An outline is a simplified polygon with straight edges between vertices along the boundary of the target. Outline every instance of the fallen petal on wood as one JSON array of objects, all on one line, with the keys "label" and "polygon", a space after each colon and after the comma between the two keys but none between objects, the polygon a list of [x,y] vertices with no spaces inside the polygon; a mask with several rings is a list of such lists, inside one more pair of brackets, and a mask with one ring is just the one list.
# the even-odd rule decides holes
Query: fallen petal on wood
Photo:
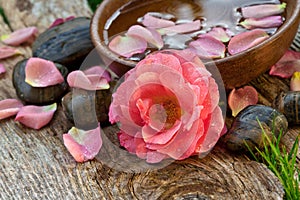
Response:
[{"label": "fallen petal on wood", "polygon": [[19,46],[20,44],[27,43],[31,44],[35,39],[38,33],[38,31],[36,27],[26,27],[28,28],[23,28],[15,31],[10,34],[4,35],[2,35],[0,39],[1,39],[2,42],[8,45],[15,46]]},{"label": "fallen petal on wood", "polygon": [[265,31],[259,29],[256,29],[252,30],[238,34],[230,39],[228,46],[228,52],[232,55],[239,53],[246,50],[259,44],[270,37],[269,36]]},{"label": "fallen petal on wood", "polygon": [[109,88],[109,84],[106,78],[96,74],[86,74],[83,72],[79,70],[77,70],[70,73],[67,78],[67,81],[70,87],[77,88],[79,88],[87,90],[96,90],[107,89]]},{"label": "fallen petal on wood", "polygon": [[38,58],[29,58],[27,62],[25,69],[25,82],[34,87],[47,87],[53,85],[59,84],[63,82],[64,82],[64,78],[53,62],[44,59]]},{"label": "fallen petal on wood", "polygon": [[0,63],[0,74],[2,74],[6,73],[6,69],[3,64]]},{"label": "fallen petal on wood", "polygon": [[147,41],[143,39],[138,37],[126,36],[121,36],[119,35],[112,39],[112,40],[109,44],[109,49],[118,54],[126,58],[128,58],[135,54],[139,53],[143,53],[146,50],[147,46]]},{"label": "fallen petal on wood", "polygon": [[206,36],[206,35],[211,36],[216,39],[219,40],[224,43],[228,42],[230,40],[231,36],[226,29],[225,29],[221,27],[214,27],[214,28],[205,34],[202,34]]},{"label": "fallen petal on wood", "polygon": [[139,37],[145,40],[149,43],[155,46],[156,48],[161,49],[163,46],[164,45],[163,40],[160,34],[154,29],[148,29],[139,25],[133,25],[128,29],[127,34],[128,36]]},{"label": "fallen petal on wood", "polygon": [[232,112],[232,116],[234,116],[234,117],[242,110],[246,107],[250,105],[253,105],[257,104],[258,100],[258,94],[255,88],[251,86],[245,86],[245,87],[237,89],[233,89],[230,93],[228,97],[228,104]]},{"label": "fallen petal on wood", "polygon": [[77,162],[84,162],[92,159],[97,155],[100,150],[102,145],[102,141],[100,129],[100,125],[95,129],[89,130],[87,131],[79,129],[75,127],[71,128],[68,132],[68,133],[63,135],[63,138],[64,144],[70,153]]},{"label": "fallen petal on wood", "polygon": [[290,90],[293,91],[300,91],[300,70],[299,72],[295,72],[292,77],[290,83]]},{"label": "fallen petal on wood", "polygon": [[23,105],[19,100],[15,99],[5,99],[0,101],[0,120],[3,119],[16,115],[23,106]]},{"label": "fallen petal on wood", "polygon": [[189,44],[190,49],[196,53],[199,57],[204,58],[221,58],[225,57],[225,53],[226,47],[222,42],[218,40],[213,37],[206,35],[202,35],[204,36],[200,36],[197,40],[193,41]]},{"label": "fallen petal on wood", "polygon": [[267,16],[269,17],[259,18],[248,18],[241,22],[240,21],[240,25],[247,29],[264,28],[273,28],[281,26],[283,23],[283,18],[280,16]]},{"label": "fallen petal on wood", "polygon": [[298,52],[291,50],[287,50],[283,56],[276,64],[272,66],[269,72],[270,75],[277,76],[283,78],[291,78],[294,73],[295,72],[300,71],[300,52]]},{"label": "fallen petal on wood", "polygon": [[175,26],[168,27],[159,29],[158,32],[163,35],[169,34],[182,33],[186,33],[196,31],[200,29],[201,28],[201,24],[200,20],[194,20],[196,21],[184,23],[175,25]]},{"label": "fallen petal on wood", "polygon": [[0,47],[0,59],[3,59],[8,58],[13,56],[23,54],[17,49],[15,49],[10,47],[2,46],[4,47]]},{"label": "fallen petal on wood", "polygon": [[241,10],[242,16],[245,18],[261,18],[269,16],[278,15],[283,13],[286,7],[286,3],[284,2],[281,4],[265,4],[252,6],[242,7]]},{"label": "fallen petal on wood", "polygon": [[150,15],[152,14],[147,13],[143,18],[142,23],[144,26],[149,28],[156,29],[168,27],[173,26],[175,26],[175,23],[173,21],[165,19],[163,19]]},{"label": "fallen petal on wood", "polygon": [[35,106],[31,105],[27,106],[23,106],[18,113],[15,119],[17,121],[30,128],[36,129],[37,130],[43,127],[49,123],[52,119],[55,112],[57,108],[57,104],[55,103],[50,105],[44,106]]}]

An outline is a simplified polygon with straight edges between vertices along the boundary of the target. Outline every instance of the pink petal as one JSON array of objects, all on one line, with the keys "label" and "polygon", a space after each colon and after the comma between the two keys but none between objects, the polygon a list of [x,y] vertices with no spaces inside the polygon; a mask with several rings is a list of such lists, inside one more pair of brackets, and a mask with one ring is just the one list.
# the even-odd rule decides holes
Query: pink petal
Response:
[{"label": "pink petal", "polygon": [[264,31],[259,29],[256,29],[249,31],[238,34],[232,38],[229,42],[228,47],[228,52],[232,55],[239,53],[246,50],[259,44],[268,38],[269,38],[269,35]]},{"label": "pink petal", "polygon": [[100,129],[100,125],[98,125],[98,127],[94,129],[90,130],[87,131],[78,129],[74,127],[69,130],[67,134],[63,134],[63,136],[64,144],[70,153],[74,158],[77,162],[84,162],[90,160],[91,160],[97,155],[100,150],[102,145],[102,141]]},{"label": "pink petal", "polygon": [[71,16],[64,19],[65,18],[58,18],[48,27],[51,28],[57,26],[64,23],[65,22],[71,20],[75,18],[74,16]]},{"label": "pink petal", "polygon": [[290,83],[290,90],[293,91],[300,91],[300,72],[295,72],[292,77]]},{"label": "pink petal", "polygon": [[200,20],[194,20],[196,21],[184,23],[169,27],[159,29],[158,31],[163,35],[175,33],[186,33],[199,30],[201,28],[201,24]]},{"label": "pink petal", "polygon": [[100,66],[92,66],[94,67],[90,67],[89,69],[82,71],[85,73],[83,74],[90,75],[97,75],[106,79],[108,82],[111,81],[111,76],[109,72],[102,67]]},{"label": "pink petal", "polygon": [[143,27],[139,25],[132,25],[127,32],[127,34],[128,36],[139,37],[145,40],[149,43],[153,45],[157,48],[160,49],[162,48],[164,44],[163,45],[163,40],[161,36],[156,30],[152,29],[148,29]]},{"label": "pink petal", "polygon": [[207,33],[202,35],[209,36],[210,36],[224,43],[228,42],[229,41],[231,37],[226,30],[227,29],[225,29],[221,27],[215,27]]},{"label": "pink petal", "polygon": [[23,105],[19,100],[13,99],[5,99],[0,101],[0,120],[3,119],[16,115],[23,106]]},{"label": "pink petal", "polygon": [[146,27],[156,29],[168,27],[173,26],[175,26],[175,23],[173,21],[159,18],[157,17],[152,16],[151,14],[147,13],[143,18],[142,24]]},{"label": "pink petal", "polygon": [[31,44],[35,39],[38,32],[37,28],[35,27],[26,27],[28,28],[23,28],[15,31],[12,33],[8,35],[2,35],[1,38],[2,42],[8,45],[15,46],[17,46],[23,43],[27,43]]},{"label": "pink petal", "polygon": [[226,47],[222,42],[212,37],[207,35],[206,36],[202,35],[204,36],[200,36],[197,40],[190,42],[189,46],[191,50],[193,50],[199,57],[204,58],[221,58],[225,57],[225,53]]},{"label": "pink petal", "polygon": [[272,66],[270,71],[269,74],[271,75],[278,76],[282,78],[290,78],[293,74],[294,72],[299,71],[300,71],[300,52],[293,51],[291,50],[287,50],[283,56],[276,64]]},{"label": "pink petal", "polygon": [[281,16],[267,16],[269,17],[259,18],[248,18],[241,22],[240,23],[243,27],[247,29],[264,28],[271,28],[278,27],[283,24],[283,20]]},{"label": "pink petal", "polygon": [[46,106],[31,106],[33,105],[27,106],[23,106],[18,113],[15,119],[17,121],[18,121],[26,126],[37,130],[48,124],[51,120],[57,108],[57,104],[56,103]]},{"label": "pink petal", "polygon": [[59,84],[63,82],[64,82],[64,78],[53,62],[39,58],[29,58],[27,62],[25,69],[25,82],[34,87],[47,87],[53,85]]},{"label": "pink petal", "polygon": [[67,81],[70,87],[79,88],[87,90],[95,90],[108,89],[109,87],[109,85],[107,79],[100,76],[101,75],[94,74],[96,75],[90,74],[92,75],[87,74],[87,75],[83,72],[79,70],[77,70],[70,73],[67,78]]},{"label": "pink petal", "polygon": [[258,100],[258,94],[256,90],[251,86],[245,86],[245,87],[238,89],[239,90],[233,89],[230,93],[228,99],[228,104],[229,106],[232,111],[232,116],[234,116],[234,117],[242,110],[246,107],[250,105],[254,105],[257,104]]},{"label": "pink petal", "polygon": [[6,71],[6,69],[3,64],[0,63],[0,74],[4,74]]},{"label": "pink petal", "polygon": [[127,36],[123,36],[117,35],[109,44],[109,49],[121,56],[128,58],[135,54],[139,53],[143,53],[147,48],[147,41],[143,39],[138,37]]},{"label": "pink petal", "polygon": [[22,54],[19,50],[9,47],[0,47],[0,59],[4,59],[15,55],[19,55]]},{"label": "pink petal", "polygon": [[283,13],[286,7],[286,3],[283,2],[282,4],[265,4],[252,6],[242,7],[241,10],[242,16],[245,18],[260,18],[274,15],[278,15]]}]

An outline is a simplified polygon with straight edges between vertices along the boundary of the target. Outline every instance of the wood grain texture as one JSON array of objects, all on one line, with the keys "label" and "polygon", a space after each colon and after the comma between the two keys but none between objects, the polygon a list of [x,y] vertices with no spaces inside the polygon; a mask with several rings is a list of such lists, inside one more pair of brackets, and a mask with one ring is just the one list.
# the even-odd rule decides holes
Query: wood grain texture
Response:
[{"label": "wood grain texture", "polygon": [[[200,159],[195,156],[186,160],[173,163],[161,169],[143,171],[138,173],[134,173],[117,170],[118,160],[123,154],[118,155],[113,149],[119,146],[105,144],[103,150],[107,152],[93,160],[82,164],[76,163],[63,145],[62,136],[72,125],[66,119],[60,105],[54,118],[48,126],[38,131],[29,129],[14,121],[13,118],[0,121],[0,199],[144,199],[281,199],[283,195],[283,189],[275,175],[262,164],[250,160],[244,155],[235,155],[225,150],[219,143],[207,157]],[[52,0],[12,0],[6,1],[0,0],[0,6],[3,7],[13,30],[33,25],[38,27],[41,33],[56,17],[79,16],[92,16],[85,0],[68,1]],[[11,77],[13,66],[20,60],[31,56],[30,45],[17,48],[25,54],[1,61],[9,71],[0,78],[0,100],[7,98],[17,98],[12,86]],[[261,92],[260,101],[269,104],[279,90],[286,90],[287,86],[285,80],[277,80],[264,75],[251,83]],[[284,138],[284,144],[290,147],[294,138],[298,135],[299,129],[295,126]],[[114,140],[117,129],[113,126],[103,129],[109,139]],[[11,32],[10,28],[0,19],[0,35]],[[111,158],[111,163],[105,164],[102,158]],[[114,163],[116,167],[110,167]]]}]

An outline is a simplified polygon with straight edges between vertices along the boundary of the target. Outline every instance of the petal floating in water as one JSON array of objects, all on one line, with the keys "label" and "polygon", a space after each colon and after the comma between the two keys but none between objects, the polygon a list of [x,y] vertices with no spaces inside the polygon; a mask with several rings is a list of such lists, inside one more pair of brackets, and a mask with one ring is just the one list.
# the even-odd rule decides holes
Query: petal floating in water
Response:
[{"label": "petal floating in water", "polygon": [[281,4],[265,4],[252,6],[242,7],[241,10],[242,16],[245,18],[261,18],[269,16],[278,15],[283,13],[286,7],[286,3],[284,2]]},{"label": "petal floating in water", "polygon": [[240,23],[243,27],[247,29],[264,28],[271,28],[278,27],[283,24],[283,18],[280,16],[267,16],[269,17],[259,18],[248,18],[241,22]]},{"label": "petal floating in water", "polygon": [[228,47],[228,52],[232,55],[239,53],[246,50],[259,44],[270,37],[269,36],[265,31],[259,29],[255,29],[250,31],[249,31],[238,34],[233,37],[232,38],[229,42]]},{"label": "petal floating in water", "polygon": [[230,40],[231,36],[226,29],[225,29],[221,27],[214,27],[214,28],[205,34],[203,35],[208,35],[213,37],[218,40],[219,40],[224,43],[228,42]]},{"label": "petal floating in water", "polygon": [[201,28],[201,24],[200,20],[194,20],[196,21],[184,23],[175,25],[175,26],[168,27],[159,29],[158,32],[163,35],[169,34],[182,33],[186,33],[199,30]]},{"label": "petal floating in water", "polygon": [[159,18],[151,15],[152,14],[147,13],[143,18],[142,23],[144,26],[150,28],[155,29],[168,27],[173,26],[175,26],[175,23],[173,21]]}]

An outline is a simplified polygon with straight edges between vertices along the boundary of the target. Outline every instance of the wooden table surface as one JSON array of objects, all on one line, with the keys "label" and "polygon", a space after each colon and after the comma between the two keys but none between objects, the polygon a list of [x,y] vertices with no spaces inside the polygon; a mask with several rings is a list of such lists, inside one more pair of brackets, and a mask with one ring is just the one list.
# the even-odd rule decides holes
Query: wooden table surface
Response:
[{"label": "wooden table surface", "polygon": [[[203,159],[193,157],[179,162],[175,162],[161,169],[150,170],[139,172],[120,171],[103,163],[99,158],[82,164],[76,163],[63,144],[62,134],[67,132],[72,125],[66,119],[60,105],[54,117],[49,126],[37,131],[25,127],[11,119],[0,120],[0,199],[144,199],[281,199],[283,195],[283,189],[277,178],[263,164],[252,161],[245,155],[233,155],[218,144],[210,154]],[[10,23],[10,28],[0,17],[0,35],[9,33],[20,28],[31,26],[37,26],[41,34],[57,17],[80,16],[93,16],[85,0],[66,1],[56,0],[0,0],[0,5],[4,10]],[[259,102],[269,106],[279,92],[288,90],[288,81],[263,74],[251,83],[260,93]],[[32,55],[30,46],[21,46],[20,50],[24,55],[11,58],[1,61],[7,69],[7,73],[0,77],[0,100],[8,98],[17,98],[11,81],[12,69],[17,62]],[[283,144],[290,148],[294,140],[299,135],[300,127],[291,127],[283,139]],[[106,128],[105,133],[115,134],[115,128]],[[298,152],[298,167],[300,156]]]}]

